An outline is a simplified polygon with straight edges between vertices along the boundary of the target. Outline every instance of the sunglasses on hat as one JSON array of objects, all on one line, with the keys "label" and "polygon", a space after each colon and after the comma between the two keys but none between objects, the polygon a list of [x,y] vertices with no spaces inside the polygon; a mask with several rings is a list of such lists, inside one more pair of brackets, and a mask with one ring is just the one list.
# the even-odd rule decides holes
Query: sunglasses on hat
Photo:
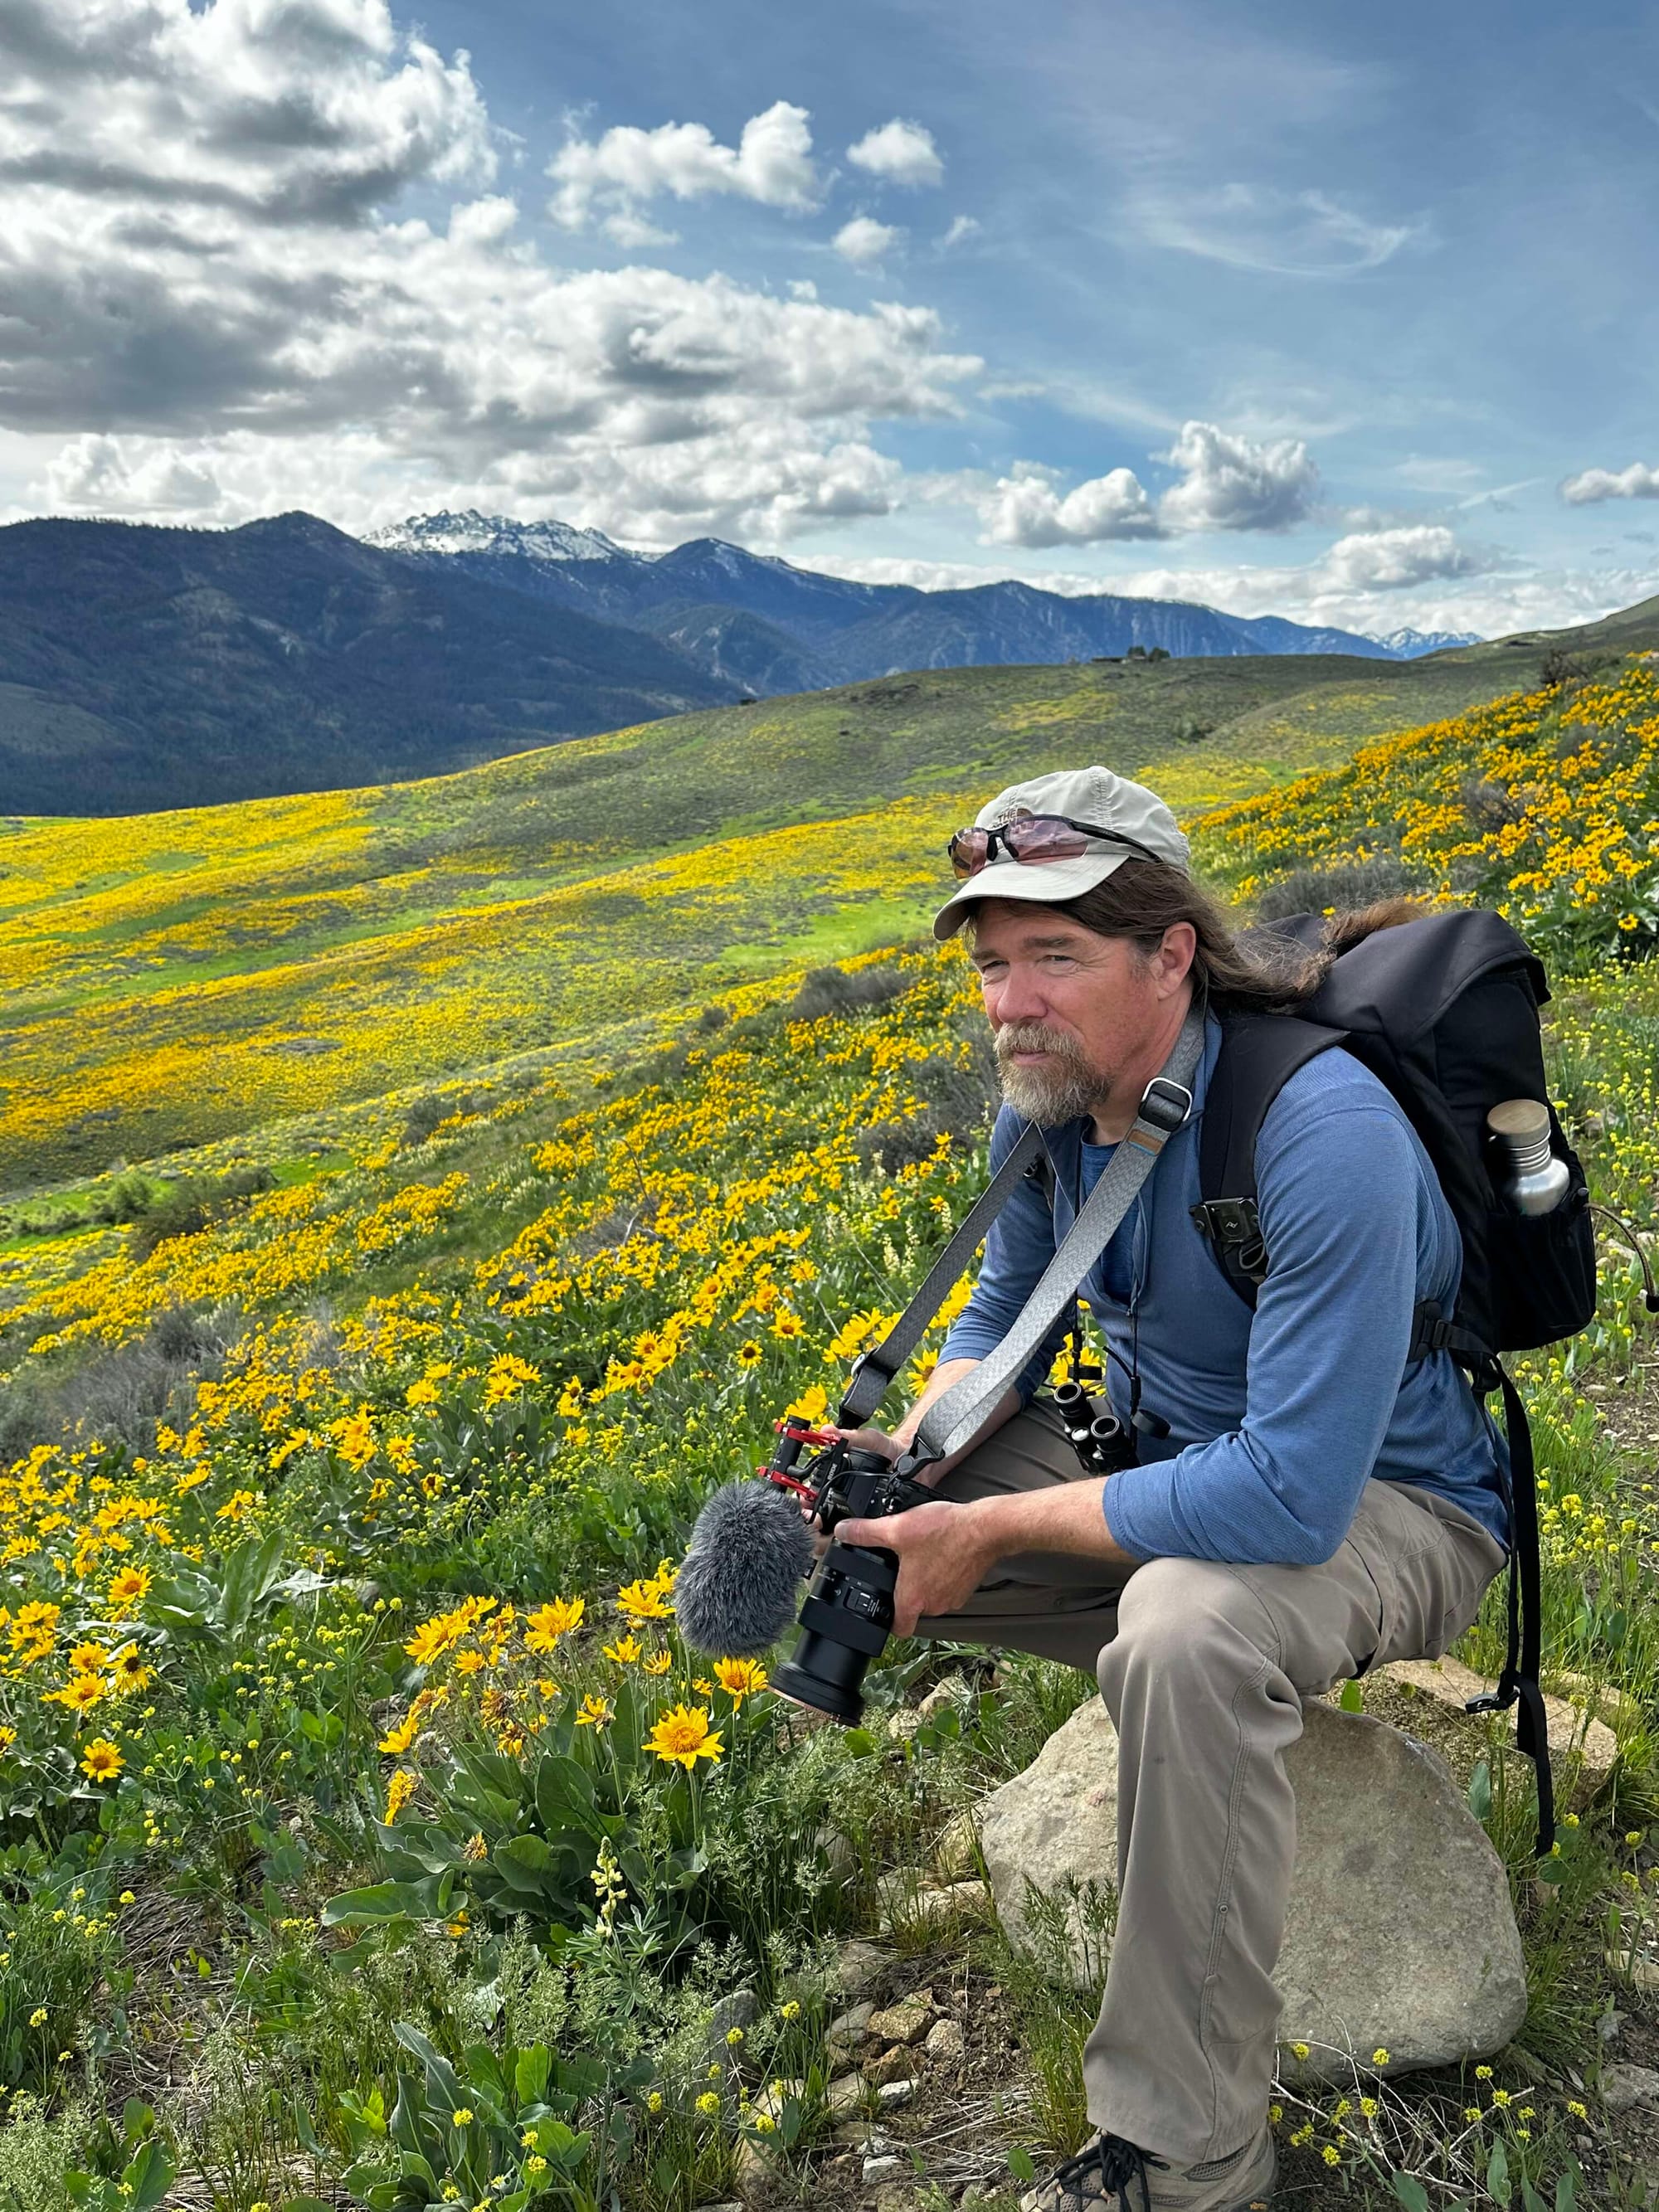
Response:
[{"label": "sunglasses on hat", "polygon": [[975,824],[956,831],[947,845],[947,853],[957,879],[967,880],[995,860],[999,847],[1011,861],[1033,865],[1085,857],[1091,841],[1103,841],[1121,846],[1147,860],[1158,861],[1163,857],[1144,844],[1121,831],[1054,815],[1025,815],[989,830]]}]

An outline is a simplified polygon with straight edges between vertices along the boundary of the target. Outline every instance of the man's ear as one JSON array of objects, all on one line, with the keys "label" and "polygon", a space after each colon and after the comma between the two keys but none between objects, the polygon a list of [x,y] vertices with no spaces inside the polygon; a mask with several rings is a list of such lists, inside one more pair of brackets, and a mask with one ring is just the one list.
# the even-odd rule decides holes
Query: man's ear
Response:
[{"label": "man's ear", "polygon": [[1197,951],[1197,933],[1192,922],[1183,921],[1170,925],[1152,962],[1156,986],[1159,997],[1171,996],[1187,978]]}]

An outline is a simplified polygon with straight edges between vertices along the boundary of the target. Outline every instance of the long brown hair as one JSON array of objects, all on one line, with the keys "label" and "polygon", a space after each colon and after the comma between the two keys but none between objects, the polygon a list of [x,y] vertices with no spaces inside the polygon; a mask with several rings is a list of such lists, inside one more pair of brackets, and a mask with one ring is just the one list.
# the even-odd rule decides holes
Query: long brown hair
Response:
[{"label": "long brown hair", "polygon": [[1216,1012],[1290,1012],[1316,994],[1331,963],[1331,950],[1312,951],[1291,938],[1265,929],[1242,941],[1220,903],[1184,872],[1163,862],[1131,860],[1121,864],[1104,882],[1055,908],[1102,937],[1128,938],[1146,955],[1157,950],[1172,924],[1191,924],[1198,939],[1190,973],[1197,990]]}]

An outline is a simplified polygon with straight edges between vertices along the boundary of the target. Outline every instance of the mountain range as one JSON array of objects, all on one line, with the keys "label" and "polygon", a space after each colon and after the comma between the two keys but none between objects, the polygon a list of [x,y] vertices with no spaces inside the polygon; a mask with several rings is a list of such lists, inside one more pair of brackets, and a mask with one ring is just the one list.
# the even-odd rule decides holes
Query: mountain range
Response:
[{"label": "mountain range", "polygon": [[470,511],[414,517],[370,534],[368,542],[650,634],[684,650],[708,670],[761,696],[812,690],[909,671],[957,665],[1042,664],[1162,648],[1176,656],[1346,653],[1375,659],[1403,659],[1474,641],[1471,636],[1398,630],[1386,640],[1273,617],[1242,618],[1194,604],[1098,593],[1069,596],[1010,580],[947,591],[861,583],[806,569],[713,538],[694,539],[657,556],[627,550],[603,535],[556,522],[522,524]]},{"label": "mountain range", "polygon": [[560,523],[519,524],[471,513],[416,517],[361,541],[308,514],[295,512],[224,531],[40,519],[0,528],[0,813],[112,814],[410,779],[463,768],[519,750],[750,698],[820,690],[913,670],[1085,660],[1159,648],[1177,658],[1336,654],[1395,661],[1462,641],[1401,632],[1386,641],[1268,617],[1248,621],[1197,605],[1097,593],[1075,599],[1012,581],[942,592],[838,579],[707,538],[653,557]]}]

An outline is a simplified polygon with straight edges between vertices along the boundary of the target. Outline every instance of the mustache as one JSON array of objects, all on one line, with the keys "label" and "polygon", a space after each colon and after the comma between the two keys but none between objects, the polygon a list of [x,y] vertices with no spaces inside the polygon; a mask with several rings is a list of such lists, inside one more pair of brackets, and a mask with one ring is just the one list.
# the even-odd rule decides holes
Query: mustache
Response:
[{"label": "mustache", "polygon": [[1042,1051],[1076,1066],[1084,1066],[1084,1055],[1076,1040],[1061,1031],[1036,1021],[1007,1023],[994,1035],[994,1048],[999,1061],[1006,1064],[1015,1054]]}]

